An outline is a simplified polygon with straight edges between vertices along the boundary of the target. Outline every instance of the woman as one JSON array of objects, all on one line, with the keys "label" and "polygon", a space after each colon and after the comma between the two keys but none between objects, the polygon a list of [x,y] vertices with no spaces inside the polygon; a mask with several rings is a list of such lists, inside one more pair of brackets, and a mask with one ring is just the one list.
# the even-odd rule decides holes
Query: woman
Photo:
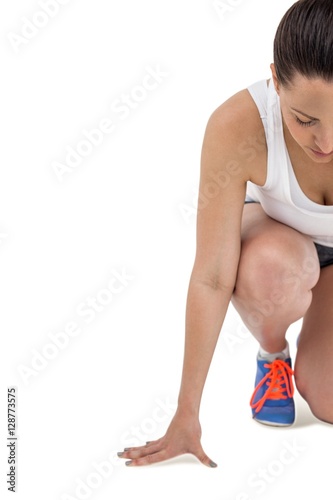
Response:
[{"label": "woman", "polygon": [[[198,208],[196,256],[190,280],[187,300],[184,363],[177,410],[164,437],[143,446],[127,449],[118,455],[129,460],[125,464],[133,466],[152,464],[185,453],[192,453],[206,466],[217,467],[202,449],[199,410],[203,388],[216,344],[230,300],[259,344],[255,389],[251,399],[253,419],[265,424],[279,426],[291,425],[294,421],[293,376],[298,390],[318,419],[333,424],[333,213],[333,2],[329,0],[300,0],[291,7],[280,22],[274,41],[274,62],[271,66],[272,78],[255,84],[233,96],[213,112],[208,122],[202,148],[199,200],[207,200]],[[302,317],[303,321],[293,373],[286,334],[287,328]]]}]

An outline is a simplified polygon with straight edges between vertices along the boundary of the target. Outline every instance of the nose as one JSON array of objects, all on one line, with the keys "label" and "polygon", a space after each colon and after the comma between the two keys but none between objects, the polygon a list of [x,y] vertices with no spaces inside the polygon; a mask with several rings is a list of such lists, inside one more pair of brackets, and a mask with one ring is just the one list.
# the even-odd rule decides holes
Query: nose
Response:
[{"label": "nose", "polygon": [[318,137],[315,138],[315,143],[318,150],[320,152],[327,154],[331,153],[333,150],[333,130],[332,132],[330,131],[329,133],[323,134]]}]

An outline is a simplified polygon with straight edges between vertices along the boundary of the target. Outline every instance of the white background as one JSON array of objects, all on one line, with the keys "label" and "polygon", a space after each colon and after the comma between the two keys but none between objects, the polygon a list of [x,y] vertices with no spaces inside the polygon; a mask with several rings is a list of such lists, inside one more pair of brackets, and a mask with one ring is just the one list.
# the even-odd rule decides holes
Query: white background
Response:
[{"label": "white background", "polygon": [[[315,498],[330,490],[330,465],[322,453],[333,444],[330,426],[317,421],[297,394],[297,423],[289,429],[270,429],[251,420],[249,401],[253,388],[257,347],[230,306],[213,360],[202,402],[203,445],[209,456],[219,464],[217,469],[206,468],[190,455],[150,467],[130,469],[113,456],[141,436],[149,441],[165,433],[178,393],[182,363],[186,294],[195,251],[195,208],[201,145],[206,123],[212,111],[231,95],[258,80],[270,77],[273,37],[280,19],[293,2],[289,0],[224,0],[230,9],[218,12],[212,0],[125,0],[70,0],[51,17],[40,15],[42,1],[6,0],[0,7],[1,45],[1,114],[0,252],[1,410],[1,496],[7,493],[7,386],[17,386],[17,499],[168,499],[173,498],[227,500]],[[95,129],[106,118],[114,121],[114,129],[74,168],[59,178],[53,169],[54,162],[65,163],[66,152],[85,139],[82,131]],[[111,106],[126,93],[141,99],[123,120]],[[152,91],[139,91],[149,68],[164,73]],[[110,301],[88,317],[80,315],[90,296]],[[25,42],[18,42],[27,20],[41,24]],[[127,279],[113,283],[119,293],[104,292],[116,271]],[[294,324],[288,333],[293,357],[299,325]],[[64,332],[69,323],[76,324],[76,337]],[[95,465],[104,462],[105,477],[97,474]],[[66,343],[57,349],[51,334]],[[266,479],[258,480],[261,468],[267,471]],[[294,446],[294,454],[283,451]],[[288,465],[280,458],[288,455]]]}]

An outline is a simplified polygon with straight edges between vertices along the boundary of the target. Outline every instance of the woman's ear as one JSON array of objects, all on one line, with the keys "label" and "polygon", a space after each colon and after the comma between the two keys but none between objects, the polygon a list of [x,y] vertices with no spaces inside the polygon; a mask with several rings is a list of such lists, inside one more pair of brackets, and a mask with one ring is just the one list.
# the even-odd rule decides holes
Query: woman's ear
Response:
[{"label": "woman's ear", "polygon": [[270,67],[272,74],[273,81],[275,89],[278,95],[279,95],[279,83],[277,78],[276,71],[274,63],[273,62],[270,66]]}]

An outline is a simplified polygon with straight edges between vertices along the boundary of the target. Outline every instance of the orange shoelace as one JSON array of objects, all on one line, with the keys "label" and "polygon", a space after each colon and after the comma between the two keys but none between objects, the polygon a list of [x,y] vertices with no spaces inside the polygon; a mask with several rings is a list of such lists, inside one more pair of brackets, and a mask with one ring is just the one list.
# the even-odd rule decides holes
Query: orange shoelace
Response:
[{"label": "orange shoelace", "polygon": [[[294,393],[294,388],[292,380],[293,371],[285,361],[277,359],[270,363],[265,364],[264,367],[271,369],[260,382],[255,389],[250,402],[251,407],[258,413],[262,408],[267,399],[275,400],[291,398]],[[259,389],[266,383],[268,387],[262,398],[255,403],[253,403]]]}]

